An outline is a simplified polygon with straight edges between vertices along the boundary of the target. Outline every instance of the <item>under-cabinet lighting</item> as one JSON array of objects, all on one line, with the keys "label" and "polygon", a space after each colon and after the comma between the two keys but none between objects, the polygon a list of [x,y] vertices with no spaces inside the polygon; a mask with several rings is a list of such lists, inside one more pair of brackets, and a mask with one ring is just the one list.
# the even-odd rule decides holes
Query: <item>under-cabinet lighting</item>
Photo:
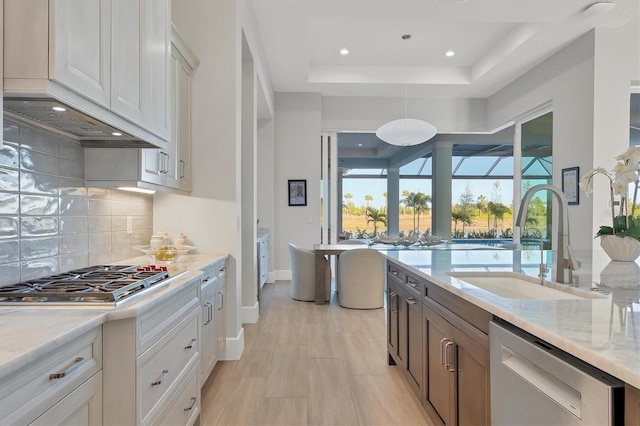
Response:
[{"label": "under-cabinet lighting", "polygon": [[116,189],[126,191],[142,193],[147,194],[153,194],[157,191],[148,189],[133,187],[119,187]]},{"label": "under-cabinet lighting", "polygon": [[120,132],[112,132],[111,134],[114,136],[122,136],[122,133]]},{"label": "under-cabinet lighting", "polygon": [[52,107],[53,110],[59,112],[65,112],[66,110],[66,108],[58,106],[56,106]]}]

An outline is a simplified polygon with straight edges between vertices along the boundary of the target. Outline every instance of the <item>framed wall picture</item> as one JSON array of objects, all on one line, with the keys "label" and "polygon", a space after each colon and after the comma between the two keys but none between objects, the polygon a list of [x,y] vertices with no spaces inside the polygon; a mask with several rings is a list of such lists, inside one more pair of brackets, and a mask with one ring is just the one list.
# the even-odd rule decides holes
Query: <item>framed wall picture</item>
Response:
[{"label": "framed wall picture", "polygon": [[562,188],[565,195],[567,199],[569,205],[579,205],[579,167],[572,167],[563,169],[562,170]]},{"label": "framed wall picture", "polygon": [[307,180],[288,180],[288,206],[307,206]]}]

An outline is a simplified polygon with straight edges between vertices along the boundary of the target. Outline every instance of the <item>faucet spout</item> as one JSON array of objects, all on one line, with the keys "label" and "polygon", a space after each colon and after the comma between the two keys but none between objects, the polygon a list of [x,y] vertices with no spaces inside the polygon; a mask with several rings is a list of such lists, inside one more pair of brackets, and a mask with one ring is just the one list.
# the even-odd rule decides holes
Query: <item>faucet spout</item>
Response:
[{"label": "faucet spout", "polygon": [[570,245],[568,211],[568,204],[565,196],[561,189],[555,186],[548,184],[542,184],[531,187],[524,195],[519,208],[515,226],[524,227],[529,204],[535,193],[542,190],[546,190],[554,194],[558,202],[557,243],[556,274],[556,281],[563,283],[572,283],[572,270],[578,269],[579,265],[573,258],[573,253]]}]

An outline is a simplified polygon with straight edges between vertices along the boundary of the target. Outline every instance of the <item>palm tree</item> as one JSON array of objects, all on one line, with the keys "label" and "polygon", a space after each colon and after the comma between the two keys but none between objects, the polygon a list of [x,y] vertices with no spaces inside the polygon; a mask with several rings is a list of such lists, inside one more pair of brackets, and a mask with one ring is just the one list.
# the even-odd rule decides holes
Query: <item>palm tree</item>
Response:
[{"label": "palm tree", "polygon": [[369,208],[369,204],[373,199],[374,198],[370,195],[365,195],[364,198],[366,203],[366,207]]},{"label": "palm tree", "polygon": [[413,210],[413,230],[415,233],[416,227],[416,220],[417,204],[416,200],[417,194],[413,192],[411,192],[405,197],[404,201],[407,207],[411,207]]},{"label": "palm tree", "polygon": [[346,200],[347,213],[349,213],[351,205],[351,200],[353,197],[353,195],[349,193],[344,194],[344,196]]},{"label": "palm tree", "polygon": [[367,207],[366,212],[367,224],[373,222],[374,229],[373,232],[373,236],[377,235],[377,223],[379,222],[387,226],[386,214],[380,210],[372,207]]},{"label": "palm tree", "polygon": [[403,190],[402,193],[402,198],[401,203],[403,204],[403,208],[402,213],[404,215],[406,214],[407,202],[407,198],[410,194],[411,193],[407,190]]},{"label": "palm tree", "polygon": [[419,233],[419,225],[420,213],[424,211],[429,211],[429,204],[431,200],[430,196],[421,192],[417,192],[415,199],[415,208],[417,211],[417,228],[416,232]]},{"label": "palm tree", "polygon": [[459,221],[463,224],[463,228],[462,232],[464,233],[464,228],[465,224],[470,226],[471,222],[471,217],[468,211],[460,208],[452,209],[452,219],[454,222],[454,235],[457,231],[457,225]]},{"label": "palm tree", "polygon": [[385,213],[389,210],[387,210],[388,206],[388,200],[387,195],[389,194],[385,191],[384,193],[383,191],[384,203],[384,211]]}]

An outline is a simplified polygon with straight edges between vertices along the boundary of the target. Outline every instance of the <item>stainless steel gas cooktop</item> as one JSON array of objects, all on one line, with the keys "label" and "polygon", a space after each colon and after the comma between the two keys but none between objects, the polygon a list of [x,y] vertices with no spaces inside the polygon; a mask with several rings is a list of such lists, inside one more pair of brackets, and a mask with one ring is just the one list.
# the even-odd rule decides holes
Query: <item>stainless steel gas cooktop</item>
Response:
[{"label": "stainless steel gas cooktop", "polygon": [[0,287],[0,303],[5,305],[17,303],[36,304],[78,305],[87,304],[105,306],[115,306],[126,300],[128,301],[168,284],[171,277],[166,267],[98,265],[70,271],[48,277],[30,280],[7,286]]}]

